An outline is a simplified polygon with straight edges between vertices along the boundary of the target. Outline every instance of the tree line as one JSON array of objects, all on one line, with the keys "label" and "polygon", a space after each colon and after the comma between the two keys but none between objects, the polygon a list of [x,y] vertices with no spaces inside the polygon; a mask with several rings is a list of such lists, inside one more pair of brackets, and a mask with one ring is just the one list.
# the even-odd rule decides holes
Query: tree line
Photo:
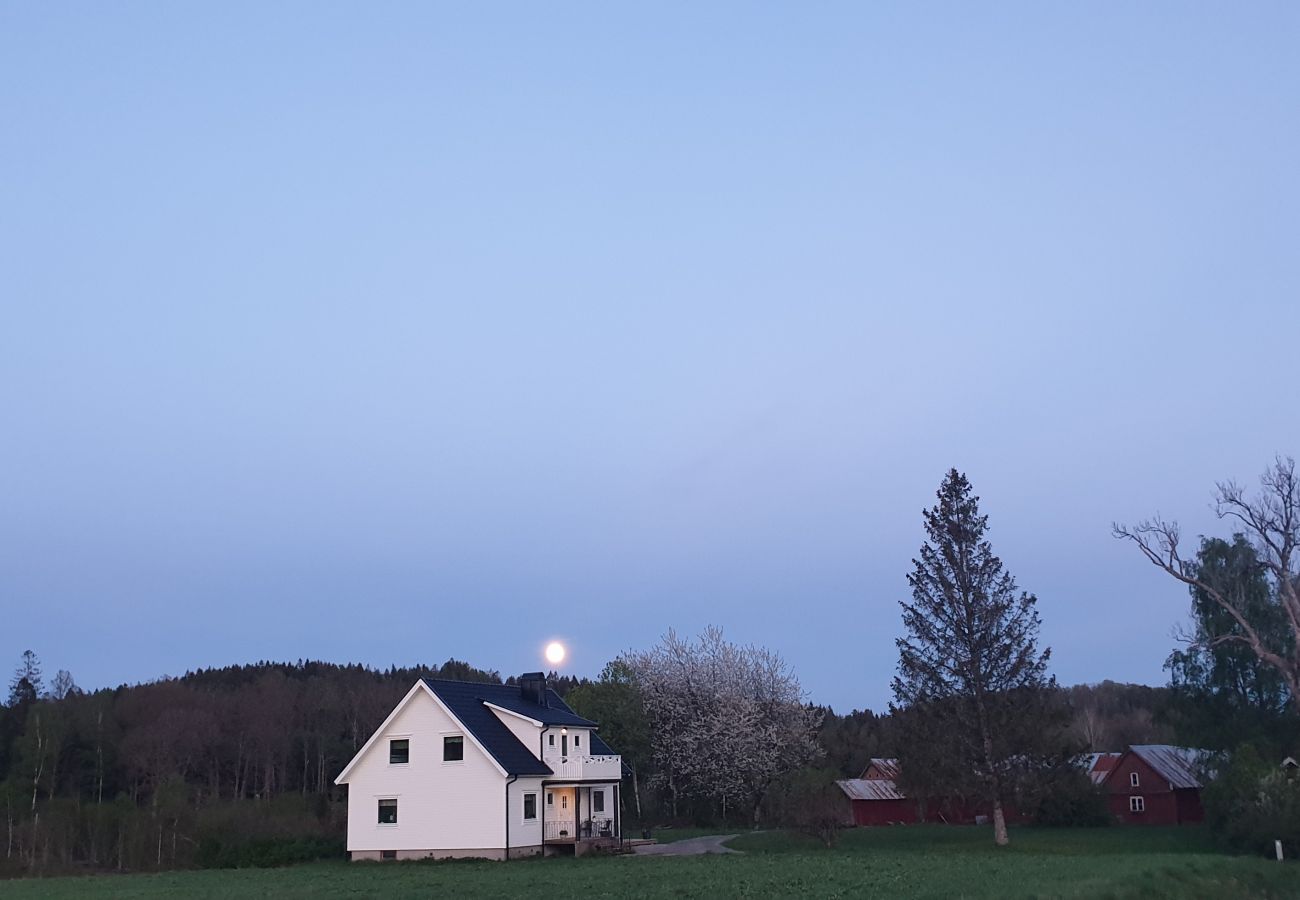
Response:
[{"label": "tree line", "polygon": [[[1111,683],[1061,688],[1048,672],[1050,649],[1038,647],[1037,597],[1020,589],[990,545],[988,521],[965,475],[950,470],[923,519],[927,536],[908,576],[912,599],[904,600],[894,701],[887,711],[839,713],[808,701],[792,668],[767,648],[734,645],[713,627],[692,639],[669,631],[656,646],[619,655],[593,680],[551,676],[551,685],[581,713],[595,720],[630,770],[629,821],[805,824],[829,835],[844,809],[833,780],[859,776],[871,756],[899,758],[904,789],[913,797],[966,797],[990,809],[996,842],[1007,842],[1005,804],[1044,803],[1055,794],[1076,812],[1086,806],[1076,761],[1082,752],[1121,749],[1129,744],[1175,742],[1262,761],[1297,749],[1300,730],[1295,684],[1300,627],[1300,486],[1290,460],[1278,460],[1253,499],[1236,485],[1220,485],[1220,512],[1242,528],[1228,537],[1204,537],[1192,558],[1180,556],[1177,527],[1160,520],[1114,531],[1190,589],[1192,622],[1166,661],[1170,685],[1158,688]],[[130,870],[290,859],[341,851],[345,809],[334,778],[419,676],[502,682],[501,673],[452,659],[441,666],[379,669],[308,661],[204,669],[146,684],[83,692],[65,669],[46,682],[36,655],[28,651],[20,662],[0,712],[0,803],[4,817],[2,873],[80,868]],[[1271,775],[1235,772],[1225,783],[1262,784]]]}]

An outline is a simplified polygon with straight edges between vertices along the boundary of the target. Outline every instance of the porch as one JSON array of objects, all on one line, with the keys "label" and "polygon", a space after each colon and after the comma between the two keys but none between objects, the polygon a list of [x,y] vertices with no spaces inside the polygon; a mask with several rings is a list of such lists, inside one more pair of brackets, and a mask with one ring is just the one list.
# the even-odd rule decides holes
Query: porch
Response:
[{"label": "porch", "polygon": [[588,785],[544,785],[543,819],[542,826],[544,845],[574,845],[578,854],[597,847],[617,847],[621,840],[618,811],[618,783]]}]

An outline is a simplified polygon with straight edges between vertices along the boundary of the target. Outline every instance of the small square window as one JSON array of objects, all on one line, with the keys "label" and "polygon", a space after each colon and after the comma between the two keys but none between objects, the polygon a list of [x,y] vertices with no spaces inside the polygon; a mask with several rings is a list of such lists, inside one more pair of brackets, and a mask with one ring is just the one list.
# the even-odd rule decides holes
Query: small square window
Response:
[{"label": "small square window", "polygon": [[1133,787],[1138,787],[1140,784],[1139,773],[1135,771],[1130,773],[1130,785]]},{"label": "small square window", "polygon": [[462,761],[464,757],[463,742],[463,736],[445,736],[443,742],[443,760],[447,762],[456,761]]},{"label": "small square window", "polygon": [[593,809],[594,812],[604,812],[604,790],[594,791],[592,795]]},{"label": "small square window", "polygon": [[523,818],[527,820],[537,819],[537,795],[534,793],[527,793],[523,795]]},{"label": "small square window", "polygon": [[378,801],[378,824],[389,824],[393,825],[397,824],[397,799],[382,799]]},{"label": "small square window", "polygon": [[1141,813],[1145,811],[1144,798],[1141,796],[1132,796],[1130,799],[1130,812],[1135,813]]},{"label": "small square window", "polygon": [[409,763],[409,739],[395,739],[389,741],[390,747],[390,764],[397,764],[404,765]]},{"label": "small square window", "polygon": [[397,850],[381,850],[381,860],[396,860],[397,856]]}]

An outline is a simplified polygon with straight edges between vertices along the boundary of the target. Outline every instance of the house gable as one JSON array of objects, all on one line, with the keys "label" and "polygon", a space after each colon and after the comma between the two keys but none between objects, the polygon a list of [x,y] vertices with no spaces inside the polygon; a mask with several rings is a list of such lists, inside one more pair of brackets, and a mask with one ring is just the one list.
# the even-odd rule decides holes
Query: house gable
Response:
[{"label": "house gable", "polygon": [[417,695],[426,695],[462,730],[467,741],[486,757],[503,777],[509,774],[475,736],[421,679],[413,686],[335,779],[334,784],[339,785],[346,784],[354,768],[365,758],[384,735],[394,733],[394,723]]}]

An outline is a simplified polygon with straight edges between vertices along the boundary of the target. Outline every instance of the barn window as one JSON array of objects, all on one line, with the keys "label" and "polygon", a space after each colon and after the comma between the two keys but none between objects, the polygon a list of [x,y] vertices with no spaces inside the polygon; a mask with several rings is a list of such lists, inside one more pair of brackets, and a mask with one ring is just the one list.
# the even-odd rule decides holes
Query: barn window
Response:
[{"label": "barn window", "polygon": [[536,793],[525,793],[523,796],[523,816],[524,820],[532,820],[537,818],[537,797]]},{"label": "barn window", "polygon": [[443,742],[444,746],[443,751],[443,758],[444,762],[458,762],[464,760],[463,740],[463,736],[456,735],[454,736],[445,736]]},{"label": "barn window", "polygon": [[409,763],[409,739],[396,739],[390,741],[390,764],[399,765],[405,765]]},{"label": "barn window", "polygon": [[1130,812],[1135,813],[1141,813],[1145,811],[1144,798],[1141,796],[1132,796],[1129,803],[1130,807]]},{"label": "barn window", "polygon": [[1130,773],[1130,787],[1138,787],[1140,784],[1139,773],[1135,771]]},{"label": "barn window", "polygon": [[378,799],[378,824],[389,825],[396,825],[398,821],[397,814],[397,798]]}]

